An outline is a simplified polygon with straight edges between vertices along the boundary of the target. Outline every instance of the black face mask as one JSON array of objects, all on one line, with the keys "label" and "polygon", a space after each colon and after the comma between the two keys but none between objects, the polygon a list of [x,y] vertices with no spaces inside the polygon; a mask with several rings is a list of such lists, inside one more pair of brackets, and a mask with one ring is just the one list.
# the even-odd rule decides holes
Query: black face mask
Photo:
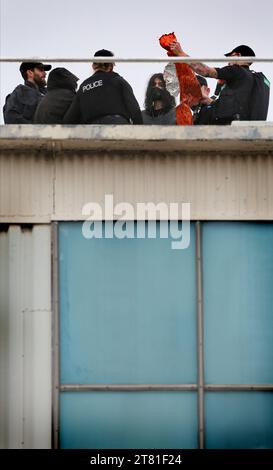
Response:
[{"label": "black face mask", "polygon": [[157,87],[153,87],[151,94],[152,99],[153,101],[157,101],[162,100],[163,94],[163,90]]},{"label": "black face mask", "polygon": [[[149,91],[148,97],[147,95],[146,98],[146,103],[145,101],[146,110],[148,114],[153,115],[168,112],[171,108],[175,107],[175,101],[168,91],[164,88],[160,88],[156,86],[153,86]],[[155,111],[154,106],[155,106],[155,102],[159,102],[160,100],[161,104],[161,108]]]}]

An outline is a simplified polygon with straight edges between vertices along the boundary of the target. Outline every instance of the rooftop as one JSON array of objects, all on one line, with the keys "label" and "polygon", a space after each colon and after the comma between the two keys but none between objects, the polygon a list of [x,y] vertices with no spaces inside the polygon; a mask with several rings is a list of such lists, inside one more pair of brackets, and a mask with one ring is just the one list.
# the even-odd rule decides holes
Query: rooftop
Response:
[{"label": "rooftop", "polygon": [[273,122],[240,122],[230,126],[165,126],[125,125],[121,126],[107,125],[10,125],[0,126],[0,149],[5,150],[26,148],[31,149],[52,149],[52,145],[61,150],[112,150],[125,150],[129,149],[140,150],[179,151],[213,151],[217,150],[234,151],[268,151],[273,150]]}]

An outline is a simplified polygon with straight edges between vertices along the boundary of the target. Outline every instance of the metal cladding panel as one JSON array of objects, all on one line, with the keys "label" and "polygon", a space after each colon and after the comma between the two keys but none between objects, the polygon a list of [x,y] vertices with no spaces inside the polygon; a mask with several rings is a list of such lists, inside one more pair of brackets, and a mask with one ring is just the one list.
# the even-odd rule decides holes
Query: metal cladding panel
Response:
[{"label": "metal cladding panel", "polygon": [[206,394],[205,404],[207,424],[206,429],[206,448],[211,449],[260,449],[272,449],[273,445],[273,394],[269,394],[265,392],[255,392],[249,393],[245,392],[231,392],[215,393]]},{"label": "metal cladding panel", "polygon": [[[86,239],[82,232],[82,223],[71,223],[59,224],[60,348],[60,384],[125,384],[133,386],[147,384],[190,384],[197,381],[196,327],[195,302],[196,293],[195,278],[195,233],[192,225],[188,249],[172,250],[172,237],[160,238],[160,224],[156,223],[155,238],[118,239],[116,232],[114,238],[100,239]],[[62,448],[197,448],[197,397],[195,392],[110,392],[60,393],[60,443]],[[106,223],[103,230],[109,230],[111,224]],[[133,221],[130,228],[136,228]]]},{"label": "metal cladding panel", "polygon": [[136,203],[140,202],[191,203],[191,220],[273,220],[273,188],[271,182],[273,178],[273,160],[270,154],[231,154],[213,153],[201,154],[162,153],[158,152],[124,153],[103,152],[99,154],[75,153],[68,158],[66,154],[59,154],[56,163],[55,202],[55,212],[53,217],[57,220],[83,220],[82,207],[89,202],[95,202],[104,206],[105,194],[113,194],[115,204],[121,202],[130,202],[136,209]]},{"label": "metal cladding panel", "polygon": [[203,224],[203,264],[204,286],[204,310],[205,374],[207,383],[230,384],[243,383],[269,384],[273,382],[273,318],[272,314],[273,294],[273,223],[210,222]]},{"label": "metal cladding panel", "polygon": [[121,392],[93,393],[61,393],[61,410],[60,410],[62,425],[60,432],[61,448],[66,449],[175,449],[192,449],[197,448],[197,398],[195,392],[160,392],[133,392],[127,393]]},{"label": "metal cladding panel", "polygon": [[[114,238],[100,239],[87,239],[83,236],[81,223],[61,223],[59,231],[60,314],[61,342],[60,378],[63,383],[99,384],[194,383],[197,377],[195,345],[196,337],[195,308],[195,235],[193,226],[189,227],[189,245],[187,249],[172,249],[172,239],[169,233],[160,239],[160,223],[156,224],[154,238],[144,238],[118,239],[115,232]],[[136,224],[131,222],[131,230],[136,229]],[[104,230],[110,229],[109,224],[104,224]],[[185,228],[180,227],[184,237]],[[167,221],[165,228],[169,229]],[[146,222],[146,234],[148,229]]]},{"label": "metal cladding panel", "polygon": [[0,339],[0,390],[0,448],[51,448],[51,308],[50,285],[50,257],[51,251],[50,226],[46,225],[41,226],[37,225],[31,229],[23,229],[19,226],[10,226],[8,232],[0,232],[0,316],[1,320]]},{"label": "metal cladding panel", "polygon": [[53,168],[52,159],[47,152],[37,150],[21,151],[6,151],[5,154],[0,154],[0,220],[3,222],[31,222],[33,221],[46,222],[50,221],[53,210]]}]

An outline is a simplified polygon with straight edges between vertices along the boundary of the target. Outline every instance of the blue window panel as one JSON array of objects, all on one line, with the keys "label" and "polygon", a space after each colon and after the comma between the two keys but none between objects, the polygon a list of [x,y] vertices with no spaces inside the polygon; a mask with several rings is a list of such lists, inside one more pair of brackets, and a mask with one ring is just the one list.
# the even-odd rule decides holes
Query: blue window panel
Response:
[{"label": "blue window panel", "polygon": [[61,223],[59,231],[60,273],[61,349],[61,383],[129,383],[195,383],[197,374],[196,365],[195,240],[194,227],[191,227],[191,239],[190,248],[183,250],[171,250],[171,239],[86,239],[81,235],[82,223]]},{"label": "blue window panel", "polygon": [[61,448],[91,448],[108,449],[145,448],[149,449],[156,448],[176,449],[183,448],[197,448],[197,398],[195,392],[73,392],[66,392],[61,394],[61,401],[60,416],[61,420],[60,435]]},{"label": "blue window panel", "polygon": [[273,283],[273,224],[259,223],[205,223],[203,228],[204,319],[205,337],[205,379],[207,383],[258,383],[273,383]]},{"label": "blue window panel", "polygon": [[213,392],[205,395],[206,448],[223,449],[269,449],[273,448],[273,394],[269,392]]}]

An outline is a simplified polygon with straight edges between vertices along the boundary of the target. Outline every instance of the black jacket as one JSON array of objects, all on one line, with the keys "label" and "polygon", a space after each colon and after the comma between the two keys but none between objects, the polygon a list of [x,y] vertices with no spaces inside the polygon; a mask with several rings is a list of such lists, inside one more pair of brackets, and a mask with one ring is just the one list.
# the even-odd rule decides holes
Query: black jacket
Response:
[{"label": "black jacket", "polygon": [[47,89],[44,87],[39,87],[32,82],[26,81],[24,85],[18,85],[11,94],[7,96],[5,104],[3,108],[4,122],[7,124],[31,124],[38,104],[45,94]]},{"label": "black jacket", "polygon": [[50,73],[48,77],[47,88],[48,91],[46,96],[40,102],[36,110],[34,118],[34,123],[45,124],[61,124],[63,121],[63,117],[71,104],[76,92],[78,78],[65,68],[55,68]]},{"label": "black jacket", "polygon": [[65,116],[63,122],[69,124],[89,124],[100,117],[108,115],[120,115],[125,117],[128,121],[131,120],[135,124],[142,124],[142,118],[140,109],[131,87],[127,81],[123,79],[120,75],[114,72],[97,71],[90,77],[82,83],[73,101],[71,106]]},{"label": "black jacket", "polygon": [[163,112],[154,111],[156,112],[152,115],[151,115],[145,110],[142,111],[143,124],[154,125],[176,125],[176,112],[175,107],[174,107],[166,112],[165,113],[163,110],[159,110]]},{"label": "black jacket", "polygon": [[217,69],[218,79],[225,80],[225,82],[222,86],[218,98],[211,105],[205,106],[201,106],[200,111],[196,117],[195,124],[229,124],[234,120],[250,120],[250,106],[254,80],[252,73],[247,66],[241,66],[236,64]]}]

